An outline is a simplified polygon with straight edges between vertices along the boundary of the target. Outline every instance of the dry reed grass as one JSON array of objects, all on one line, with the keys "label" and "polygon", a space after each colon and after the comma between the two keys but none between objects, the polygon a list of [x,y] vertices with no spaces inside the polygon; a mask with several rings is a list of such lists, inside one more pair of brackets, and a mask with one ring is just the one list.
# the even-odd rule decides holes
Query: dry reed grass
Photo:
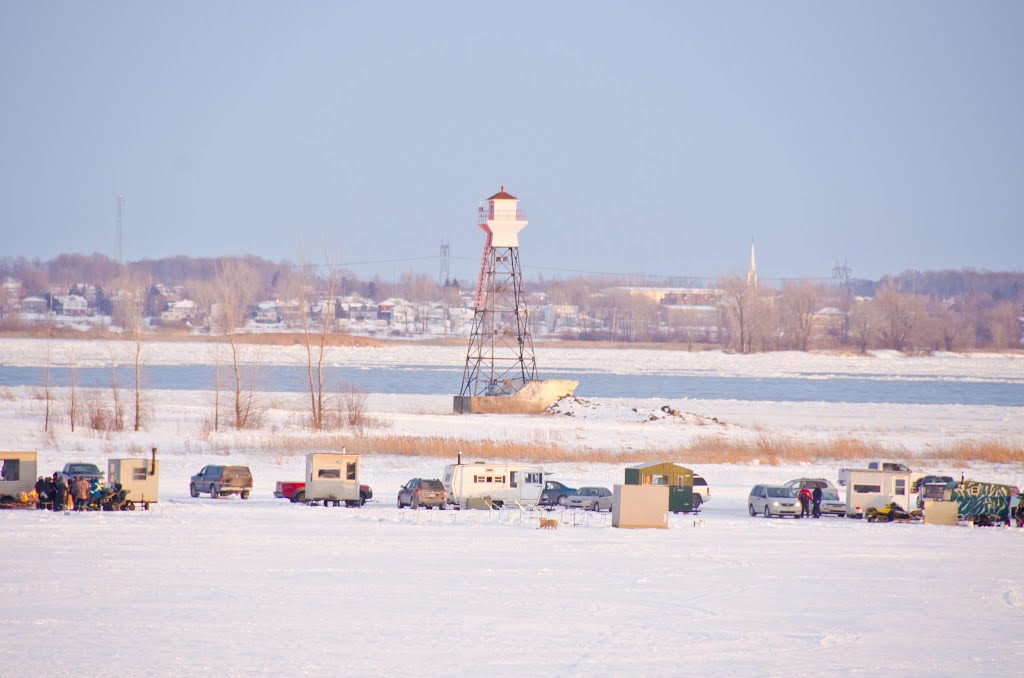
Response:
[{"label": "dry reed grass", "polygon": [[960,441],[947,448],[941,448],[930,450],[926,456],[930,459],[961,462],[983,462],[1003,464],[1019,464],[1024,463],[1024,447],[1017,445],[1005,440],[982,440],[980,441]]},{"label": "dry reed grass", "polygon": [[626,450],[615,450],[568,446],[543,440],[521,441],[478,439],[438,436],[366,436],[331,432],[316,434],[278,434],[252,437],[245,446],[282,458],[318,451],[346,449],[350,452],[369,455],[384,454],[407,457],[454,458],[461,450],[463,458],[540,463],[603,463],[610,464],[633,463],[656,460],[692,464],[756,463],[774,465],[831,460],[848,460],[899,457],[909,454],[903,448],[873,444],[854,438],[841,438],[819,441],[794,440],[762,434],[752,441],[714,437],[698,439],[689,444],[670,448],[651,447]]}]

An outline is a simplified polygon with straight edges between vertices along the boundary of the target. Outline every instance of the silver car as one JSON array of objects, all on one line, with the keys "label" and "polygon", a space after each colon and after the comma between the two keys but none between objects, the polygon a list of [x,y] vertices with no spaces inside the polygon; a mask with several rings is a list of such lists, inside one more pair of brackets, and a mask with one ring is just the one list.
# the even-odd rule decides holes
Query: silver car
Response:
[{"label": "silver car", "polygon": [[846,516],[846,503],[840,499],[838,492],[834,489],[822,489],[822,499],[820,505],[821,514],[826,515]]},{"label": "silver car", "polygon": [[611,511],[613,498],[612,492],[606,488],[602,487],[583,487],[578,490],[577,493],[566,498],[565,505],[569,508],[582,508],[588,510],[600,511],[603,510]]},{"label": "silver car", "polygon": [[801,508],[800,503],[792,489],[786,486],[758,485],[752,489],[748,498],[748,510],[751,516],[762,514],[767,518],[778,516],[790,515],[799,518],[801,514]]}]

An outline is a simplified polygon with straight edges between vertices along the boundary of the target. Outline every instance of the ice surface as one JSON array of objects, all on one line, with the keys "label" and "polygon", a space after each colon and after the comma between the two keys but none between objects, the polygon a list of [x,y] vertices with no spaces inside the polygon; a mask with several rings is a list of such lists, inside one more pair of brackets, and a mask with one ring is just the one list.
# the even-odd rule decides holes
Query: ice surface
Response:
[{"label": "ice surface", "polygon": [[[849,519],[771,520],[746,516],[746,497],[752,484],[818,475],[834,479],[839,465],[694,465],[711,487],[711,500],[700,517],[673,516],[668,531],[622,531],[611,528],[607,514],[565,514],[557,531],[538,530],[536,519],[516,512],[400,511],[393,506],[399,486],[413,476],[439,477],[447,460],[374,455],[364,458],[362,480],[374,487],[375,499],[362,509],[305,507],[271,497],[275,480],[300,479],[305,467],[301,455],[261,451],[253,436],[301,432],[302,394],[267,393],[265,432],[207,433],[213,394],[207,391],[149,391],[156,415],[151,429],[135,434],[70,433],[62,408],[66,390],[56,390],[57,432],[42,432],[42,404],[29,386],[4,390],[0,405],[4,449],[39,449],[41,472],[51,473],[68,461],[94,461],[161,448],[161,502],[149,512],[66,514],[0,510],[0,540],[6,554],[0,580],[0,676],[43,674],[124,675],[396,675],[791,675],[810,672],[913,675],[1000,674],[1024,661],[1023,530],[871,524]],[[512,439],[619,449],[678,445],[705,436],[783,435],[804,438],[854,435],[919,451],[963,437],[1024,441],[1024,408],[988,406],[900,406],[722,401],[595,399],[569,416],[452,416],[449,396],[370,396],[369,409],[387,422],[380,434]],[[772,354],[771,358],[668,352],[653,356],[674,368],[755,374],[860,373],[896,378],[1021,380],[1022,361],[1012,357],[850,358]],[[250,464],[256,482],[251,500],[189,498],[188,477],[207,463]],[[363,360],[377,369],[450,360],[458,349],[413,346],[342,351],[331,360]],[[618,350],[611,366],[606,353],[568,350],[544,352],[545,361],[584,361],[596,369],[647,370],[651,352]],[[622,464],[551,464],[554,477],[571,485],[620,483]],[[909,460],[919,469],[1024,485],[1024,464],[950,468]],[[39,343],[0,339],[2,364],[41,365]],[[149,359],[192,362],[205,348],[171,344],[153,347]],[[73,342],[77,360],[109,361],[106,342]],[[264,355],[268,361],[300,359],[276,348]],[[666,404],[685,415],[657,417]]]}]

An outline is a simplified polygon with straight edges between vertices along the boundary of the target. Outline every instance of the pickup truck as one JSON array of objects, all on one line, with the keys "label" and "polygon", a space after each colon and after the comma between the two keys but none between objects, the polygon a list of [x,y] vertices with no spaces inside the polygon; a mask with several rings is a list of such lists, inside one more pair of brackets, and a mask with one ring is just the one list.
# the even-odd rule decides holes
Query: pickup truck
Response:
[{"label": "pickup truck", "polygon": [[[274,493],[275,498],[286,498],[295,503],[301,503],[305,501],[305,482],[301,481],[277,481]],[[364,504],[374,496],[372,490],[368,485],[360,484],[360,505]]]},{"label": "pickup truck", "polygon": [[68,483],[75,477],[84,477],[90,480],[97,479],[102,480],[104,475],[95,464],[74,462],[65,464],[60,474]]}]

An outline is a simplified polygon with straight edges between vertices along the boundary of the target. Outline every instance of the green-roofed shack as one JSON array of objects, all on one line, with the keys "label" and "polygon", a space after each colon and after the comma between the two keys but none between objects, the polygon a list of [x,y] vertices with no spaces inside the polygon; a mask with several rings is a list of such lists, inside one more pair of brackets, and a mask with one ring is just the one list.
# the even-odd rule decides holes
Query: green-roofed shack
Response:
[{"label": "green-roofed shack", "polygon": [[625,485],[665,485],[669,487],[669,510],[673,512],[690,512],[693,508],[693,470],[671,462],[652,462],[626,467],[625,472]]}]

